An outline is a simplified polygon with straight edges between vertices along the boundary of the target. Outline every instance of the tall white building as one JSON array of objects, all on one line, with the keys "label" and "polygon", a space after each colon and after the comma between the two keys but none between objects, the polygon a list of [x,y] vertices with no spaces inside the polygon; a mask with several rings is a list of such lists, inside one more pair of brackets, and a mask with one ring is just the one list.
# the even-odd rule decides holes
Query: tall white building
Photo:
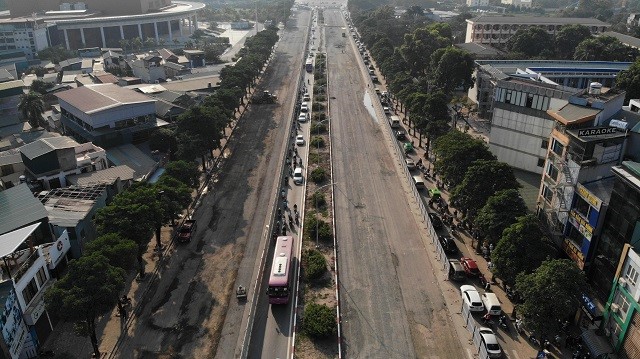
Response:
[{"label": "tall white building", "polygon": [[476,7],[487,6],[489,5],[489,1],[487,0],[467,0],[465,4],[469,7]]},{"label": "tall white building", "polygon": [[0,51],[4,51],[19,50],[24,52],[28,59],[33,59],[37,52],[50,46],[50,42],[47,33],[47,25],[41,22],[37,24],[33,19],[25,18],[17,18],[13,19],[7,19],[0,21]]},{"label": "tall white building", "polygon": [[532,0],[501,0],[501,3],[507,5],[512,5],[517,7],[526,8],[531,8],[532,6]]}]

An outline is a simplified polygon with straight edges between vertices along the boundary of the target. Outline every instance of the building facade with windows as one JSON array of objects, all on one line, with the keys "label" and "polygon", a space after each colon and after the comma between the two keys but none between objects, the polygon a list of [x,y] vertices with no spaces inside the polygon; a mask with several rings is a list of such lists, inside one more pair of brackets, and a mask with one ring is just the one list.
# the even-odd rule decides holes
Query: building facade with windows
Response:
[{"label": "building facade with windows", "polygon": [[486,16],[482,15],[471,19],[466,19],[467,25],[465,42],[475,42],[487,44],[501,45],[505,43],[520,29],[525,29],[531,27],[538,27],[547,31],[550,35],[554,35],[561,30],[563,26],[580,24],[588,27],[594,35],[607,31],[611,25],[596,19],[590,18],[566,18],[544,17],[510,16]]},{"label": "building facade with windows", "polygon": [[490,5],[488,0],[466,0],[466,5],[469,7],[482,7]]},{"label": "building facade with windows", "polygon": [[10,51],[15,50],[22,51],[28,59],[34,59],[37,52],[46,48],[51,45],[48,33],[48,25],[41,21],[40,22],[27,18],[18,18],[14,19],[0,19],[0,51]]},{"label": "building facade with windows", "polygon": [[616,78],[620,72],[628,69],[632,63],[628,62],[584,61],[540,60],[476,60],[474,75],[476,80],[473,87],[468,90],[468,97],[477,104],[479,117],[490,118],[492,113],[494,96],[497,83],[501,80],[514,79],[523,79],[543,84],[561,86],[578,90],[586,89],[591,82],[597,82],[608,88],[614,87]]},{"label": "building facade with windows", "polygon": [[519,169],[534,173],[542,173],[550,134],[554,123],[553,118],[546,112],[550,109],[558,109],[567,104],[569,98],[574,90],[565,89],[558,86],[540,83],[524,79],[509,79],[497,81],[494,95],[489,148],[499,160]]},{"label": "building facade with windows", "polygon": [[638,245],[625,244],[613,279],[604,313],[603,330],[605,334],[609,339],[614,351],[622,358],[640,358],[640,258],[638,253],[640,249]]},{"label": "building facade with windows", "polygon": [[61,110],[61,120],[65,133],[74,137],[83,142],[91,142],[103,148],[107,148],[129,143],[137,143],[144,142],[152,130],[167,123],[156,118],[155,113],[155,100],[147,96],[130,89],[123,88],[114,84],[94,84],[80,87],[55,94],[58,98]]}]

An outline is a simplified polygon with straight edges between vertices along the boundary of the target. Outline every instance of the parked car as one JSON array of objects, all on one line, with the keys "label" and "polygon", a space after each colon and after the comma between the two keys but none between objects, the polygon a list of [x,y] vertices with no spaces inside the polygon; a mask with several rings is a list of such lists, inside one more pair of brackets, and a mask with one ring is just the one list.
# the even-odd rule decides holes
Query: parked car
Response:
[{"label": "parked car", "polygon": [[304,137],[303,135],[297,135],[295,141],[296,145],[300,146],[304,146],[305,142]]},{"label": "parked car", "polygon": [[372,75],[371,78],[374,83],[377,83],[378,81],[378,77],[376,75]]},{"label": "parked car", "polygon": [[476,262],[472,259],[467,257],[461,257],[460,261],[465,269],[467,276],[474,277],[479,277],[481,274]]},{"label": "parked car", "polygon": [[428,215],[435,230],[440,229],[443,227],[443,223],[441,219],[437,214],[433,213],[428,213]]},{"label": "parked car", "polygon": [[391,114],[391,111],[389,107],[384,106],[383,109],[384,113],[387,115]]},{"label": "parked car", "polygon": [[310,101],[310,95],[307,93],[306,92],[303,96],[303,101]]},{"label": "parked car", "polygon": [[475,287],[471,285],[464,285],[460,287],[462,300],[468,307],[471,312],[484,312],[484,306],[482,302],[479,294]]},{"label": "parked car", "polygon": [[298,167],[294,169],[293,180],[295,184],[302,184],[303,182],[303,177],[302,168]]},{"label": "parked car", "polygon": [[449,267],[448,276],[450,280],[457,281],[462,281],[466,279],[466,274],[464,270],[464,269],[459,261],[455,259],[451,259],[447,262],[449,262]]},{"label": "parked car", "polygon": [[415,162],[410,158],[405,158],[406,165],[408,170],[414,170],[416,167]]},{"label": "parked car", "polygon": [[307,102],[303,102],[300,107],[300,111],[304,113],[308,112],[309,110],[309,106]]},{"label": "parked car", "polygon": [[190,220],[192,219],[188,220],[185,220],[183,224],[179,227],[177,238],[179,243],[186,243],[191,241],[192,236],[196,229],[197,224],[196,220]]},{"label": "parked car", "polygon": [[445,253],[451,255],[455,255],[459,254],[459,250],[454,240],[450,237],[445,235],[441,236],[439,234],[438,239]]},{"label": "parked car", "polygon": [[394,129],[394,134],[396,138],[396,139],[401,140],[405,140],[406,138],[406,132],[402,129],[396,129],[395,131]]},{"label": "parked car", "polygon": [[298,118],[298,121],[301,122],[306,122],[308,119],[308,114],[304,113],[301,113]]},{"label": "parked car", "polygon": [[491,328],[482,327],[478,330],[481,338],[481,342],[480,345],[485,347],[487,353],[489,358],[502,358],[502,350],[498,342],[495,334]]},{"label": "parked car", "polygon": [[405,154],[408,153],[409,153],[414,150],[413,145],[411,142],[405,142],[404,145],[403,144]]}]

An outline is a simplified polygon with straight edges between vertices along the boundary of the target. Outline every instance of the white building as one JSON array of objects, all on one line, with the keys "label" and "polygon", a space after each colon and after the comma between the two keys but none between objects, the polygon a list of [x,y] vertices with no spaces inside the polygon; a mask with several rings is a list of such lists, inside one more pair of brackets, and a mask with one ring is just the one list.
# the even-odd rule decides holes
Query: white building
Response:
[{"label": "white building", "polygon": [[513,167],[538,174],[542,173],[547,151],[549,137],[554,123],[554,119],[545,112],[550,109],[558,109],[567,104],[569,96],[574,93],[574,89],[568,90],[559,86],[549,85],[521,79],[507,79],[498,81],[495,90],[489,147],[498,160],[507,163]]},{"label": "white building", "polygon": [[66,176],[83,173],[102,170],[107,168],[108,164],[105,150],[89,142],[81,144],[69,137],[63,136],[59,137],[44,138],[23,146],[19,148],[26,171],[27,176],[40,182],[45,189],[67,187]]},{"label": "white building", "polygon": [[22,17],[24,18],[6,19],[0,21],[0,51],[4,51],[19,50],[24,52],[25,56],[29,59],[33,59],[37,52],[50,46],[50,41],[47,32],[47,25],[40,21],[39,23],[33,19]]},{"label": "white building", "polygon": [[531,8],[532,6],[532,0],[501,0],[501,3],[507,5],[512,5],[517,7],[526,8]]},{"label": "white building", "polygon": [[486,44],[501,44],[505,43],[520,29],[525,29],[531,27],[539,27],[545,30],[552,35],[561,30],[562,26],[580,24],[588,27],[594,35],[599,34],[607,30],[611,25],[596,19],[590,18],[567,18],[518,16],[480,16],[478,17],[466,20],[467,26],[465,42],[476,42]]},{"label": "white building", "polygon": [[489,1],[487,0],[466,0],[466,5],[469,7],[478,7],[487,6],[489,5]]}]

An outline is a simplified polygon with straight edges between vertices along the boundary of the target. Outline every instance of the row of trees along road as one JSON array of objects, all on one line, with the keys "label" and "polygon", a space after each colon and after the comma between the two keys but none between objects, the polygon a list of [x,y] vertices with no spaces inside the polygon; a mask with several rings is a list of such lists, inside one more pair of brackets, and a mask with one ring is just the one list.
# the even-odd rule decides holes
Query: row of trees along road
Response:
[{"label": "row of trees along road", "polygon": [[117,195],[110,204],[97,212],[96,223],[99,237],[85,247],[83,256],[70,262],[68,272],[47,291],[45,298],[48,310],[65,320],[74,322],[76,334],[89,337],[96,357],[100,357],[95,321],[99,316],[107,314],[114,308],[124,287],[127,272],[137,266],[139,278],[145,276],[143,255],[154,232],[159,236],[160,227],[173,222],[191,202],[191,193],[199,184],[200,171],[193,159],[201,155],[204,168],[205,156],[219,145],[224,129],[243,104],[243,98],[253,87],[278,38],[275,29],[268,29],[246,40],[245,47],[240,53],[241,58],[235,65],[226,67],[222,70],[220,88],[201,105],[190,109],[179,117],[177,123],[172,128],[159,130],[152,136],[151,145],[157,149],[165,150],[182,159],[167,163],[164,173],[156,184],[136,184],[126,191]]},{"label": "row of trees along road", "polygon": [[380,71],[385,77],[389,90],[400,102],[400,109],[409,120],[409,129],[417,132],[420,147],[424,136],[427,152],[432,141],[446,133],[450,128],[449,104],[453,96],[453,90],[459,88],[466,90],[473,85],[472,75],[474,66],[473,59],[470,54],[453,46],[452,27],[446,23],[433,23],[427,18],[419,7],[412,7],[410,12],[399,19],[395,18],[393,7],[384,6],[376,9],[358,13],[352,17],[361,35],[361,40],[366,44]]},{"label": "row of trees along road", "polygon": [[128,190],[117,195],[110,204],[97,212],[96,221],[99,237],[85,245],[83,256],[70,262],[67,273],[46,292],[45,299],[48,310],[64,319],[75,323],[74,329],[77,335],[89,337],[96,357],[99,357],[99,348],[96,331],[95,322],[97,317],[109,313],[117,303],[119,295],[124,288],[127,272],[138,266],[139,277],[145,277],[143,255],[154,230],[173,221],[191,201],[191,190],[198,185],[199,171],[196,164],[183,161],[168,162],[165,172],[156,184],[137,184]]},{"label": "row of trees along road", "polygon": [[[502,280],[503,284],[515,289],[521,296],[522,302],[517,304],[518,311],[525,319],[528,329],[537,335],[556,335],[560,329],[558,320],[573,314],[579,307],[580,296],[589,291],[584,274],[572,260],[556,259],[558,253],[543,231],[540,223],[534,215],[528,214],[526,206],[518,191],[519,185],[510,166],[495,159],[484,142],[455,129],[437,139],[434,148],[436,159],[434,169],[452,189],[450,199],[451,204],[462,211],[464,220],[472,223],[484,240],[495,245],[491,255],[494,275]],[[482,241],[478,239],[477,247],[481,246]]]}]

